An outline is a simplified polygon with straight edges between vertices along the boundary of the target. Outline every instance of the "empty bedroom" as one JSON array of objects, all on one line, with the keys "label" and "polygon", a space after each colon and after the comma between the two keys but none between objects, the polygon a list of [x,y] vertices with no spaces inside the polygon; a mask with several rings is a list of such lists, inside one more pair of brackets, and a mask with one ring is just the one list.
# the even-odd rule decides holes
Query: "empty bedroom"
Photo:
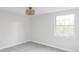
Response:
[{"label": "empty bedroom", "polygon": [[0,7],[0,52],[79,52],[79,35],[78,37],[79,33],[79,8],[77,7]]}]

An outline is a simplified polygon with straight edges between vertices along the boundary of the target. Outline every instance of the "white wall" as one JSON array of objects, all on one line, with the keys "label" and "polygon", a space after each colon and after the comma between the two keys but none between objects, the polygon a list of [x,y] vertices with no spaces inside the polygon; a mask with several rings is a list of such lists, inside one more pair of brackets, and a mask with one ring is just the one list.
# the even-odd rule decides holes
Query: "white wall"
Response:
[{"label": "white wall", "polygon": [[[47,45],[49,46],[58,48],[70,51],[79,51],[79,9],[73,9],[75,10],[70,10],[58,12],[48,14],[44,15],[36,16],[31,18],[32,20],[32,38],[34,42],[36,42]],[[75,16],[75,32],[76,36],[74,37],[67,37],[69,38],[63,37],[58,37],[54,36],[54,32],[55,20],[55,16],[58,15],[63,15],[64,14],[74,14]]]},{"label": "white wall", "polygon": [[[72,51],[79,51],[79,39],[78,34],[79,36],[79,30],[78,32],[79,28],[79,9],[74,9],[76,10],[70,10],[58,12],[48,14],[31,17],[27,17],[27,16],[20,15],[13,13],[0,10],[0,49],[6,48],[12,46],[22,43],[30,41],[30,40],[36,42],[47,45],[52,47],[56,47],[58,48],[67,50]],[[71,13],[75,14],[75,29],[76,37],[68,37],[70,38],[58,37],[54,36],[54,31],[55,21],[55,17],[56,15],[71,14]]]},{"label": "white wall", "polygon": [[30,34],[30,22],[31,22],[27,16],[23,16],[15,13],[12,13],[5,11],[0,10],[0,49],[6,48],[11,46],[15,45],[29,41],[31,37],[30,36],[31,32]]}]

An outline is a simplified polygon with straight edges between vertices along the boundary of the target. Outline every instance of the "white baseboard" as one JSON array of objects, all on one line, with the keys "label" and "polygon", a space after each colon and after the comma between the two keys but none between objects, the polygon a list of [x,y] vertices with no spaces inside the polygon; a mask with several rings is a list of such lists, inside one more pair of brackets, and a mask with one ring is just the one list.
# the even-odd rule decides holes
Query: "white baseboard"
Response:
[{"label": "white baseboard", "polygon": [[15,46],[21,44],[29,42],[30,41],[22,41],[24,42],[19,42],[9,45],[5,46],[1,48],[0,49],[0,50],[4,49]]},{"label": "white baseboard", "polygon": [[39,44],[41,44],[51,47],[63,50],[69,52],[74,52],[74,51],[67,49],[59,47],[54,46],[50,44],[45,43],[40,41],[31,41]]},{"label": "white baseboard", "polygon": [[44,43],[46,42],[36,41],[24,41],[22,42],[17,42],[15,45],[15,43],[11,45],[6,46],[2,48],[0,48],[0,50],[4,49],[15,46],[21,44],[29,42],[34,42],[40,44],[46,45],[47,46],[56,48],[66,51],[71,52],[75,52],[68,49],[63,48],[54,46],[50,44]]}]

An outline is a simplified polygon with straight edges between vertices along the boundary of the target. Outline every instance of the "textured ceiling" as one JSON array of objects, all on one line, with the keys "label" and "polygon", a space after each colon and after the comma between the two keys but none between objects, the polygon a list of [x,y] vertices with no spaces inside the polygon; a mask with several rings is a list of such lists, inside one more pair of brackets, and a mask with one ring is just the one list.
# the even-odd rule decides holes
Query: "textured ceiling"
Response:
[{"label": "textured ceiling", "polygon": [[[64,10],[75,9],[77,7],[34,7],[35,11],[36,11],[36,15],[44,14],[47,13],[60,11]],[[23,7],[0,7],[1,10],[5,10],[11,12],[17,13],[20,14],[25,15],[25,9],[27,8]]]}]

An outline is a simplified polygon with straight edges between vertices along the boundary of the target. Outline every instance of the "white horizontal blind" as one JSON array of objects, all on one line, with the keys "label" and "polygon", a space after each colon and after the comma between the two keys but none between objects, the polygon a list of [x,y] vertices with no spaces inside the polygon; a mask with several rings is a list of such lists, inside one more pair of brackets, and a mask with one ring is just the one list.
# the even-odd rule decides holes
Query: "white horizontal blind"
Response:
[{"label": "white horizontal blind", "polygon": [[56,16],[56,23],[55,34],[59,36],[69,36],[74,35],[74,14],[72,14],[68,15]]}]

